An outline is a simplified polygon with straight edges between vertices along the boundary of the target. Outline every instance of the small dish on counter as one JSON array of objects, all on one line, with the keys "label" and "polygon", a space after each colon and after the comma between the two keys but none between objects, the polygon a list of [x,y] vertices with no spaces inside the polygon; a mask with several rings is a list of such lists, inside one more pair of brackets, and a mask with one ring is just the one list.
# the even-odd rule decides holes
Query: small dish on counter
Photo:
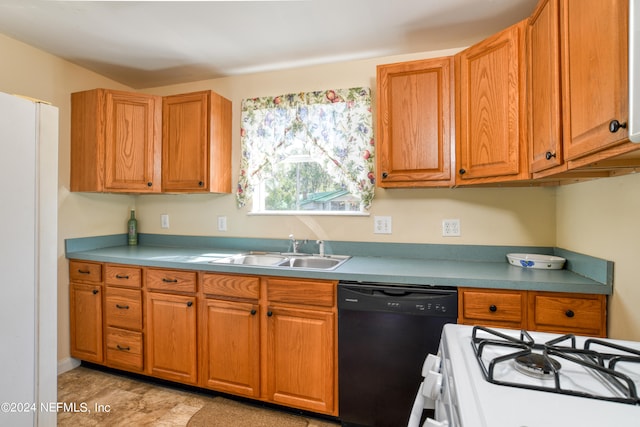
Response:
[{"label": "small dish on counter", "polygon": [[556,256],[537,254],[511,253],[506,255],[509,263],[512,265],[524,268],[543,269],[562,269],[565,263],[565,258]]}]

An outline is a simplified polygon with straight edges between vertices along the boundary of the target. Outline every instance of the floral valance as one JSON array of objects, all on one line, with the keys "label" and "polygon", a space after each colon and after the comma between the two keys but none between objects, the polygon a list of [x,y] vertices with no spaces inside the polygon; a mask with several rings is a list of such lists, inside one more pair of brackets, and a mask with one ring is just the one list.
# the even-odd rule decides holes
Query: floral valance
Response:
[{"label": "floral valance", "polygon": [[270,174],[275,164],[284,160],[292,154],[292,147],[302,141],[308,154],[321,164],[323,168],[342,182],[353,196],[359,197],[364,208],[368,209],[374,196],[374,146],[370,88],[351,88],[282,95],[278,96],[246,99],[242,102],[241,125],[241,157],[240,174],[236,193],[239,206],[244,206],[256,185]]}]

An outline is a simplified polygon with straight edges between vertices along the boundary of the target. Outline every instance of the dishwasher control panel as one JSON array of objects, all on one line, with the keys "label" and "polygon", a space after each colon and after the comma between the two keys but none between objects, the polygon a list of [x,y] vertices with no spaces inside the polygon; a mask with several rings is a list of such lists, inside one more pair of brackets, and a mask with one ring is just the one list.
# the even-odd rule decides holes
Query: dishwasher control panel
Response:
[{"label": "dishwasher control panel", "polygon": [[431,288],[374,284],[352,284],[340,283],[338,290],[338,308],[342,310],[375,311],[395,312],[407,314],[438,316],[457,317],[457,309],[458,305],[456,289]]}]

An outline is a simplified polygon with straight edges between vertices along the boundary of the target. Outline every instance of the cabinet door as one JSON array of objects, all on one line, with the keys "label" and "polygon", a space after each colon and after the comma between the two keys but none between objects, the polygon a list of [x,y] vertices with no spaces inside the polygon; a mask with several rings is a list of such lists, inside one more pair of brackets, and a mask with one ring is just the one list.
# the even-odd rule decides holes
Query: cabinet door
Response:
[{"label": "cabinet door", "polygon": [[457,89],[458,101],[457,110],[457,180],[457,184],[496,182],[529,178],[527,151],[524,128],[524,89],[525,85],[524,70],[524,29],[527,21],[523,21],[475,45],[456,55]]},{"label": "cabinet door", "polygon": [[564,150],[567,159],[572,160],[599,150],[625,141],[628,136],[627,128],[621,128],[615,132],[609,132],[610,121],[617,120],[621,123],[628,122],[628,4],[628,0],[562,0],[561,13],[561,40],[563,111]]},{"label": "cabinet door", "polygon": [[106,95],[105,164],[105,191],[159,192],[161,188],[161,126],[161,105],[160,98],[153,96],[109,91]]},{"label": "cabinet door", "polygon": [[204,378],[204,386],[217,390],[250,397],[258,397],[260,393],[260,326],[259,305],[250,303],[235,302],[207,299],[205,303],[205,308],[202,342],[206,351],[202,366]]},{"label": "cabinet door", "polygon": [[82,360],[99,363],[103,363],[102,286],[98,285],[76,283],[72,282],[70,285],[70,327],[71,355]]},{"label": "cabinet door", "polygon": [[152,193],[161,191],[161,97],[127,92],[95,89],[71,94],[71,176],[70,185],[71,191]]},{"label": "cabinet door", "polygon": [[170,295],[152,292],[148,292],[145,299],[146,327],[146,358],[148,362],[148,373],[154,376],[190,384],[197,384],[196,317],[196,298],[192,296]]},{"label": "cabinet door", "polygon": [[527,61],[528,77],[528,95],[527,99],[528,111],[528,138],[530,150],[530,167],[532,172],[538,172],[563,164],[561,113],[560,64],[560,34],[559,0],[544,0],[539,3],[537,8],[529,20],[527,29],[528,55]]},{"label": "cabinet door", "polygon": [[163,141],[162,178],[164,191],[187,192],[231,192],[231,102],[210,90],[186,94],[164,97],[163,102]]},{"label": "cabinet door", "polygon": [[459,316],[458,323],[464,324],[494,326],[512,328],[525,328],[527,316],[527,291],[463,288],[459,288],[458,293]]},{"label": "cabinet door", "polygon": [[378,171],[377,184],[382,187],[439,186],[451,186],[454,182],[452,149],[453,103],[453,57],[448,57],[377,66],[378,104],[377,116],[378,136],[377,149]]},{"label": "cabinet door", "polygon": [[606,326],[606,295],[561,293],[549,292],[531,292],[529,294],[529,316],[528,329],[560,333],[570,333],[606,337],[607,333]]},{"label": "cabinet door", "polygon": [[335,375],[337,368],[335,364],[335,314],[331,312],[288,308],[274,306],[268,308],[267,320],[267,387],[268,399],[272,402],[309,410],[332,414],[335,410],[335,390],[336,382]]}]

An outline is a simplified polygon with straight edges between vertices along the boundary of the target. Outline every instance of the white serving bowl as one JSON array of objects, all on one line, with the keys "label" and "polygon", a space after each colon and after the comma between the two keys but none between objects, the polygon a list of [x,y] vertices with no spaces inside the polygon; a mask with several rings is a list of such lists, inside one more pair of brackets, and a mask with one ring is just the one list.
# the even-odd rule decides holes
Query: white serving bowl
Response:
[{"label": "white serving bowl", "polygon": [[536,254],[515,253],[511,253],[507,255],[508,262],[512,265],[524,268],[543,269],[562,269],[566,260],[561,257],[548,255]]}]

